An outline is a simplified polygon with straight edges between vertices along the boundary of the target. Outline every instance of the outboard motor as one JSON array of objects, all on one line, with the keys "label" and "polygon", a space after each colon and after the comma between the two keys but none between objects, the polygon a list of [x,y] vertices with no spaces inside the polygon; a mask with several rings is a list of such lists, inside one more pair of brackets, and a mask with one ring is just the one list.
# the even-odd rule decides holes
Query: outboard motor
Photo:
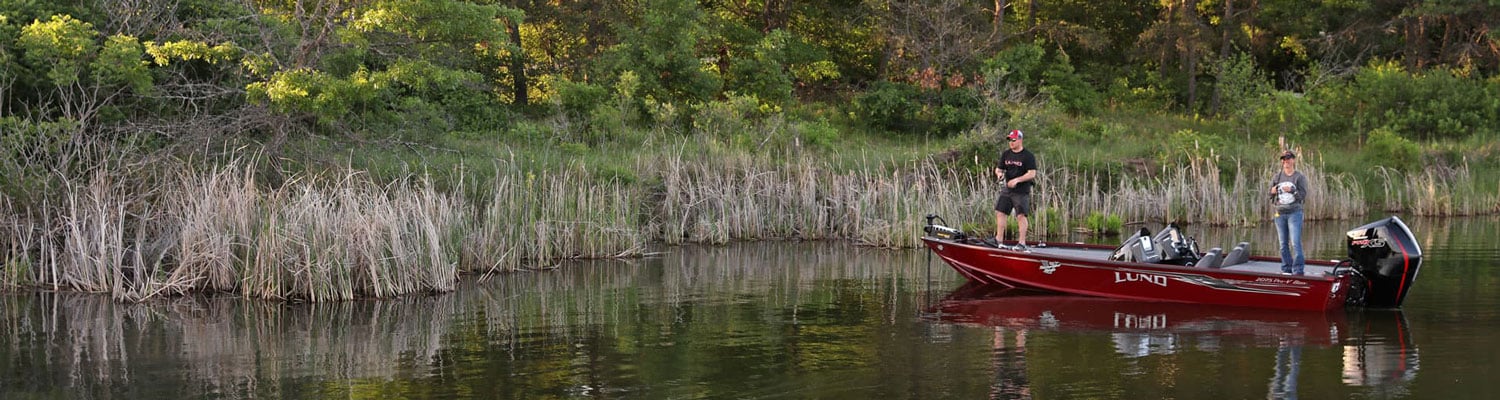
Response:
[{"label": "outboard motor", "polygon": [[1423,253],[1409,228],[1398,218],[1393,216],[1347,231],[1347,246],[1349,256],[1362,276],[1368,280],[1368,288],[1364,298],[1366,307],[1395,308],[1401,305],[1418,273]]},{"label": "outboard motor", "polygon": [[1110,259],[1114,261],[1157,263],[1162,260],[1162,251],[1153,239],[1149,231],[1144,228],[1140,228],[1138,232],[1125,240],[1112,254]]},{"label": "outboard motor", "polygon": [[1199,252],[1195,239],[1182,235],[1179,228],[1174,224],[1169,223],[1166,227],[1157,233],[1153,239],[1160,250],[1161,256],[1159,263],[1177,265],[1192,265],[1199,261]]}]

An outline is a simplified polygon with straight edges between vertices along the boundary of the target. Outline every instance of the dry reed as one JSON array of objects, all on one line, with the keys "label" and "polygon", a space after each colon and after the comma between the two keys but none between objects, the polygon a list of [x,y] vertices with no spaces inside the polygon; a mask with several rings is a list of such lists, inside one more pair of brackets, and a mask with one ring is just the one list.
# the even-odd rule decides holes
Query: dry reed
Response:
[{"label": "dry reed", "polygon": [[[21,210],[8,199],[0,199],[1,285],[104,292],[126,301],[193,292],[232,292],[249,297],[316,302],[454,290],[459,273],[512,271],[529,267],[549,267],[556,259],[632,257],[647,254],[648,243],[716,243],[761,239],[844,239],[866,246],[917,247],[924,214],[936,214],[977,234],[993,234],[991,205],[999,187],[983,163],[941,166],[931,162],[865,162],[878,167],[844,172],[801,156],[776,163],[758,155],[683,153],[637,162],[639,184],[597,179],[580,166],[539,174],[498,166],[495,179],[453,193],[481,193],[477,200],[442,192],[424,179],[409,179],[382,186],[355,172],[333,179],[303,176],[271,189],[259,185],[251,167],[244,162],[197,173],[184,167],[157,192],[141,193],[118,174],[99,172],[85,184],[71,185],[61,194],[62,206]],[[1034,240],[1076,229],[1094,212],[1134,222],[1174,222],[1254,226],[1270,217],[1270,206],[1263,191],[1275,169],[1235,164],[1228,174],[1214,158],[1197,158],[1187,164],[1108,181],[1099,176],[1043,164],[1036,188],[1031,230]],[[1376,170],[1387,196],[1376,203],[1385,208],[1410,208],[1420,215],[1447,215],[1494,211],[1496,196],[1480,193],[1465,166],[1410,175],[1387,169]],[[1311,161],[1302,167],[1314,188],[1308,204],[1309,219],[1340,219],[1363,215],[1366,202],[1359,182],[1348,175],[1327,174]]]},{"label": "dry reed", "polygon": [[1440,165],[1430,166],[1419,172],[1407,172],[1376,166],[1374,175],[1381,184],[1382,191],[1379,203],[1385,211],[1398,211],[1407,210],[1417,215],[1428,216],[1453,216],[1482,214],[1500,211],[1500,193],[1483,194],[1478,182],[1474,179],[1467,162],[1453,167]]}]

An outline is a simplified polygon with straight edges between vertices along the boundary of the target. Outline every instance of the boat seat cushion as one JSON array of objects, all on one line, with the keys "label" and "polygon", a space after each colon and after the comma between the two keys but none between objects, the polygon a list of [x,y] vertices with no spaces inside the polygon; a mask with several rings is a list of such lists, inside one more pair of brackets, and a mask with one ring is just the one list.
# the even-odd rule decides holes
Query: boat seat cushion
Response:
[{"label": "boat seat cushion", "polygon": [[1200,258],[1194,265],[1203,268],[1220,268],[1220,264],[1223,260],[1223,252],[1221,248],[1216,247],[1211,249]]},{"label": "boat seat cushion", "polygon": [[1249,261],[1249,242],[1240,242],[1224,257],[1220,267],[1229,267],[1231,266],[1245,263]]}]

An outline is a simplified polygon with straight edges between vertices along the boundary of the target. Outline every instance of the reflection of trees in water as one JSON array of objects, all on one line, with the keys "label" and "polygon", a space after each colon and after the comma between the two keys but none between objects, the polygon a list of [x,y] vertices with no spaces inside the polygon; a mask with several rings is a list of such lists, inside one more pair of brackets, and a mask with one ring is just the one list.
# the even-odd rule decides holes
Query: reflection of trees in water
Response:
[{"label": "reflection of trees in water", "polygon": [[[582,341],[609,343],[600,336],[632,334],[619,331],[650,326],[661,341],[670,341],[682,329],[711,330],[722,335],[725,328],[744,330],[746,335],[779,336],[776,326],[794,326],[804,303],[828,301],[832,297],[882,293],[891,299],[854,299],[887,304],[906,302],[905,288],[920,286],[926,272],[920,252],[877,250],[825,243],[751,243],[720,247],[679,247],[655,259],[569,263],[555,270],[497,275],[483,282],[467,282],[455,293],[387,300],[305,304],[252,301],[229,297],[188,297],[131,305],[115,303],[105,296],[44,294],[3,299],[0,343],[39,375],[14,390],[23,393],[46,393],[62,386],[100,395],[128,386],[151,385],[169,393],[187,386],[221,394],[284,393],[289,378],[313,377],[318,381],[428,376],[440,373],[456,357],[493,346],[513,352],[611,352],[616,350],[574,349]],[[871,361],[871,355],[831,350],[804,349],[805,362],[814,367]],[[758,315],[712,312],[741,299],[752,299],[771,314]],[[890,306],[879,318],[892,320],[909,316]],[[933,265],[933,276],[952,280],[955,275],[940,265]],[[28,375],[12,370],[0,375],[0,379]]]},{"label": "reflection of trees in water", "polygon": [[[281,383],[278,378],[315,374],[331,380],[395,375],[400,369],[434,363],[443,347],[443,338],[452,331],[456,299],[448,295],[417,299],[296,305],[226,298],[181,298],[142,304],[119,304],[102,295],[46,294],[11,303],[27,303],[23,310],[7,306],[5,320],[18,322],[4,326],[8,347],[32,359],[45,376],[38,376],[31,389],[44,393],[54,384],[88,393],[109,392],[112,386],[158,386],[167,393],[184,384],[201,385],[217,391],[243,391],[252,393]],[[183,373],[162,382],[160,367]]]}]

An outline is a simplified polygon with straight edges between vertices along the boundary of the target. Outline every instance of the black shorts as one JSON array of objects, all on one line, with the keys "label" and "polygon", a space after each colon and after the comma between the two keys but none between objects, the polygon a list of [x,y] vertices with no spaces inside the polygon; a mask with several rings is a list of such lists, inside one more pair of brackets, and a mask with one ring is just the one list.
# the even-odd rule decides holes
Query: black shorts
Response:
[{"label": "black shorts", "polygon": [[[1015,193],[1008,191],[1002,191],[997,200],[995,206],[995,211],[1005,213],[1009,215],[1030,215],[1030,193]],[[1014,213],[1011,212],[1014,208]]]}]

